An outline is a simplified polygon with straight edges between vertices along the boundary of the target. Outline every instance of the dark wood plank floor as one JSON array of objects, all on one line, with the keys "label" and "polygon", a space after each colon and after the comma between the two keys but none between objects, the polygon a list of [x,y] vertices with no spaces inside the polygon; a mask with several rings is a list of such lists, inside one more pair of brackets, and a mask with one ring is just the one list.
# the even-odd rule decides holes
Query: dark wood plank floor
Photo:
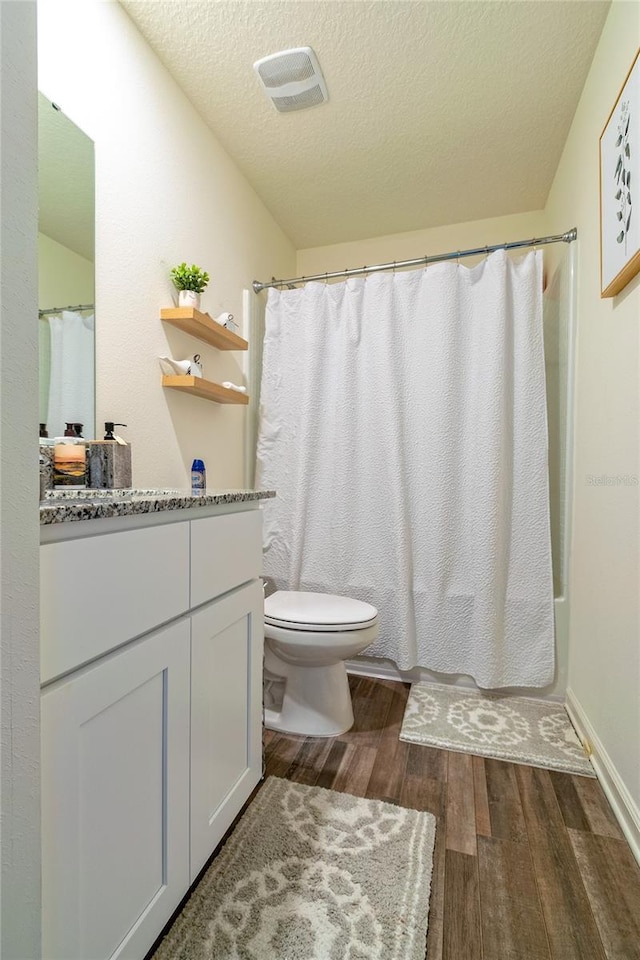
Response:
[{"label": "dark wood plank floor", "polygon": [[438,821],[425,960],[640,960],[640,871],[596,780],[404,743],[398,739],[409,687],[401,683],[350,677],[356,723],[350,732],[334,739],[316,740],[265,732],[266,774],[433,812]]}]

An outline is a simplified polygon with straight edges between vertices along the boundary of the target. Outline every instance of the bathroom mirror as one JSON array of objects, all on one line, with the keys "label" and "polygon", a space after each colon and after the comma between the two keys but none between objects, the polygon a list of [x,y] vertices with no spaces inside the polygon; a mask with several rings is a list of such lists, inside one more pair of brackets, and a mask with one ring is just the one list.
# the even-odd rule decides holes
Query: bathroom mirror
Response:
[{"label": "bathroom mirror", "polygon": [[40,92],[38,108],[39,202],[38,264],[39,272],[39,332],[40,354],[39,372],[40,422],[45,425],[50,438],[63,435],[66,423],[82,424],[82,436],[95,439],[95,316],[94,257],[95,210],[94,143],[57,107]]}]

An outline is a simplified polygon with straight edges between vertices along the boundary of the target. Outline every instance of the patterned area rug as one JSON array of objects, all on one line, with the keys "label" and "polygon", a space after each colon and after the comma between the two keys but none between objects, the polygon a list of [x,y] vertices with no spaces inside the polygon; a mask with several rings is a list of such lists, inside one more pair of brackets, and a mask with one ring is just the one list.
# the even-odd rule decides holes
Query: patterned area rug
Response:
[{"label": "patterned area rug", "polygon": [[436,819],[430,814],[269,777],[154,954],[152,960],[424,960]]},{"label": "patterned area rug", "polygon": [[595,776],[591,765],[562,705],[525,698],[483,694],[475,691],[432,684],[413,684],[407,703],[400,735],[401,740],[462,752],[586,776]]}]

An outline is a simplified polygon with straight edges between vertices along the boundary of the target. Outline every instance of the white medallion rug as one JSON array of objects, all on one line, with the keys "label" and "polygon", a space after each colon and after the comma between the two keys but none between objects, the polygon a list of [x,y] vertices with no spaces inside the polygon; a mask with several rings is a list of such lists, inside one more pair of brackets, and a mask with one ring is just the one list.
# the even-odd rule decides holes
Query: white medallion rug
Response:
[{"label": "white medallion rug", "polygon": [[477,691],[434,684],[413,684],[407,703],[400,735],[401,740],[554,770],[593,777],[593,769],[562,704],[517,697],[484,694]]},{"label": "white medallion rug", "polygon": [[424,960],[436,819],[430,814],[270,777],[266,782],[203,877],[184,908],[154,954],[152,960]]}]

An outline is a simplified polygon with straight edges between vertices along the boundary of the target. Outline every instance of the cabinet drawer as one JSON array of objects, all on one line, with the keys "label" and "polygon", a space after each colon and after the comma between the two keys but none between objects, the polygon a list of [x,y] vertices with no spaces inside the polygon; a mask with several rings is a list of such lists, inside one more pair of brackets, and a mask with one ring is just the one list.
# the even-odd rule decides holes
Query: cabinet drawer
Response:
[{"label": "cabinet drawer", "polygon": [[187,611],[189,606],[189,522],[171,524],[42,545],[40,549],[41,625],[41,682],[46,682],[96,658],[122,644]]},{"label": "cabinet drawer", "polygon": [[262,560],[262,515],[258,509],[244,512],[200,519],[191,522],[191,606],[195,607],[244,583],[260,576]]}]

